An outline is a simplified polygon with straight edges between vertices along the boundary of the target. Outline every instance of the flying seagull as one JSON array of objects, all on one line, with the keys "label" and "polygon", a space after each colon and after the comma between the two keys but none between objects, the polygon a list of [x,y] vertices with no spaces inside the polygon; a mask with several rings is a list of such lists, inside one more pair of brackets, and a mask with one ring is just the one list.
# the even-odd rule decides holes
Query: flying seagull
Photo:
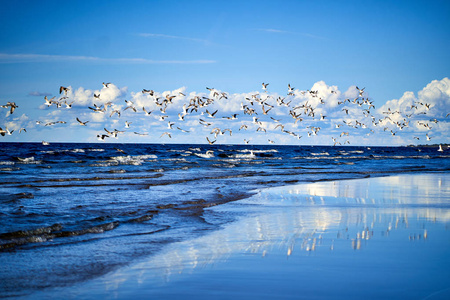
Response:
[{"label": "flying seagull", "polygon": [[79,123],[79,125],[83,126],[87,126],[86,125],[89,121],[82,122],[78,117],[76,119]]}]

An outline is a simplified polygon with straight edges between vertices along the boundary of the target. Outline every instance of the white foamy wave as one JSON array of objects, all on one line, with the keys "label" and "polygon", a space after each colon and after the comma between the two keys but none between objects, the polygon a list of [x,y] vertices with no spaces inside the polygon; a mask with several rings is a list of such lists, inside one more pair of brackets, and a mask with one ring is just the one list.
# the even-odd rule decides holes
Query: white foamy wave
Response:
[{"label": "white foamy wave", "polygon": [[98,149],[89,149],[86,151],[97,152],[102,152],[106,150],[100,148]]},{"label": "white foamy wave", "polygon": [[83,153],[86,151],[83,149],[74,149],[69,152],[78,153]]},{"label": "white foamy wave", "polygon": [[11,161],[2,161],[1,160],[0,165],[14,165],[15,163]]},{"label": "white foamy wave", "polygon": [[56,153],[57,152],[53,151],[49,150],[50,151],[39,151],[39,153],[48,154],[52,154],[52,155]]},{"label": "white foamy wave", "polygon": [[161,161],[165,161],[178,162],[186,162],[188,161],[184,158],[172,158],[168,159],[161,159]]},{"label": "white foamy wave", "polygon": [[140,159],[135,157],[127,156],[119,156],[117,157],[112,157],[111,159],[119,164],[132,165],[141,165],[143,162],[144,161]]},{"label": "white foamy wave", "polygon": [[355,150],[353,151],[349,151],[349,153],[355,153],[362,154],[365,152],[362,150]]},{"label": "white foamy wave", "polygon": [[256,150],[248,149],[244,149],[242,150],[238,150],[236,151],[241,152],[248,153],[246,152],[257,153],[278,153],[278,150],[274,149],[264,150]]},{"label": "white foamy wave", "polygon": [[155,159],[158,157],[155,155],[141,155],[133,156],[127,155],[129,156],[119,156],[111,157],[111,161],[113,162],[117,162],[118,164],[133,165],[140,165],[147,160]]},{"label": "white foamy wave", "polygon": [[105,167],[116,166],[120,163],[116,162],[99,162],[95,164],[91,164],[88,166],[93,167]]},{"label": "white foamy wave", "polygon": [[327,152],[323,152],[321,153],[311,153],[311,155],[316,156],[327,156],[331,155]]},{"label": "white foamy wave", "polygon": [[20,170],[19,168],[0,168],[0,171],[5,171],[6,172]]},{"label": "white foamy wave", "polygon": [[249,154],[237,154],[233,156],[234,158],[243,159],[252,159],[256,157],[256,155],[252,152]]}]

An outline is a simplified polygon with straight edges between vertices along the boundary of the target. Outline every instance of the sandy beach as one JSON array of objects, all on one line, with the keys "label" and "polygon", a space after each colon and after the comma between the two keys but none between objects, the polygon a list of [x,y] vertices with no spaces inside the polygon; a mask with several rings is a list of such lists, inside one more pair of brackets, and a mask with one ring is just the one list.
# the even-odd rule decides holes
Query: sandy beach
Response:
[{"label": "sandy beach", "polygon": [[96,299],[250,299],[448,299],[450,295],[450,271],[447,267],[450,263],[450,233],[448,229],[450,218],[450,176],[446,173],[427,173],[421,174],[337,181],[327,181],[261,190],[253,197],[210,208],[205,211],[204,218],[217,221],[219,215],[224,221],[221,229],[206,234],[198,238],[168,245],[161,252],[96,279],[69,287],[52,289],[32,295],[33,299],[59,298]]}]

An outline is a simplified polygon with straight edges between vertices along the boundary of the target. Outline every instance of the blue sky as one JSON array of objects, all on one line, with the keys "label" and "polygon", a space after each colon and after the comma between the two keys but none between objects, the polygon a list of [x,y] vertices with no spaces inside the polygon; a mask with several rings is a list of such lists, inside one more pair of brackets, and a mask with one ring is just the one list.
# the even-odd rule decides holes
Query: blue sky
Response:
[{"label": "blue sky", "polygon": [[[0,106],[12,100],[19,106],[13,114],[7,114],[8,108],[0,109],[0,128],[16,129],[13,134],[0,137],[1,141],[96,141],[96,135],[104,132],[106,126],[124,127],[125,117],[134,121],[131,129],[112,142],[206,142],[205,133],[211,128],[195,128],[194,115],[188,116],[192,122],[188,126],[177,119],[182,104],[189,101],[189,95],[211,96],[205,87],[213,87],[230,95],[228,103],[216,103],[221,119],[210,126],[229,127],[233,129],[233,137],[219,137],[216,143],[242,143],[244,138],[264,144],[270,139],[279,144],[332,144],[338,133],[334,126],[345,118],[331,102],[354,96],[355,86],[365,87],[364,94],[375,106],[371,113],[379,119],[386,116],[387,104],[402,109],[398,122],[407,115],[406,106],[426,99],[432,107],[423,114],[419,108],[406,128],[394,136],[384,134],[399,129],[392,121],[371,130],[352,130],[348,140],[353,144],[400,144],[448,142],[450,91],[448,87],[450,38],[450,2],[443,1],[90,1],[63,2],[57,1],[0,1]],[[272,95],[266,103],[274,105],[276,96],[286,96],[288,82],[298,90],[292,104],[305,104],[308,99],[299,92],[313,89],[314,85],[322,87],[321,96],[328,105],[313,107],[328,117],[321,124],[319,118],[305,120],[305,126],[288,125],[303,139],[289,139],[275,131],[267,116],[264,135],[253,130],[238,135],[238,127],[252,118],[248,116],[232,123],[224,123],[225,107],[237,107],[236,113],[244,115],[235,104],[241,103],[247,94]],[[101,118],[87,108],[95,103],[93,93],[102,91],[102,82],[111,82],[118,91],[109,98],[120,110],[126,107],[125,100],[134,99],[150,110],[153,99],[137,99],[142,89],[152,89],[163,97],[180,89],[187,97],[178,96],[176,103],[167,112],[170,120],[191,129],[187,135],[174,134],[172,139],[159,138],[168,129],[165,123],[150,122],[142,114],[128,115],[130,109],[118,119],[107,114]],[[59,97],[60,85],[71,87],[74,106],[69,110],[43,105],[45,95]],[[288,123],[288,109],[280,110],[275,106],[272,112]],[[44,122],[63,120],[68,123],[45,127],[35,124],[37,120]],[[322,127],[320,134],[307,138],[307,126]],[[90,121],[85,128],[77,125],[76,116]],[[336,89],[342,99],[333,99],[330,89]],[[430,123],[430,119],[437,119],[432,129],[425,128],[424,123]],[[133,134],[130,130],[149,133],[146,138]],[[261,89],[261,82],[269,83],[267,94]],[[81,88],[88,100],[74,92]],[[429,142],[425,138],[426,133],[433,137]],[[26,128],[28,132],[17,132],[21,128]],[[434,94],[430,99],[428,89]]]}]

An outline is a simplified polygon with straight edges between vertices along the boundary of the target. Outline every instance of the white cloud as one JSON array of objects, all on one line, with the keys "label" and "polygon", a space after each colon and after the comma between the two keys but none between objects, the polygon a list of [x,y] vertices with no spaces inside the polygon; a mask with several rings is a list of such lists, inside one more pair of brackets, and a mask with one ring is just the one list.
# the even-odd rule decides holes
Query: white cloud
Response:
[{"label": "white cloud", "polygon": [[214,63],[217,61],[211,60],[200,59],[198,60],[155,60],[143,58],[105,58],[89,56],[81,56],[59,55],[37,54],[14,54],[0,53],[0,63],[17,63],[40,62],[76,62],[81,61],[103,63],[101,62],[112,63],[141,64],[207,64]]},{"label": "white cloud", "polygon": [[[450,83],[448,77],[442,80],[432,82],[415,95],[413,92],[405,92],[401,98],[390,100],[377,110],[370,106],[370,98],[365,90],[360,98],[360,92],[355,85],[344,91],[333,85],[328,85],[323,81],[318,81],[308,90],[294,90],[293,95],[280,95],[276,93],[257,91],[242,93],[226,94],[227,98],[220,98],[222,91],[218,90],[203,92],[190,91],[185,87],[160,92],[156,91],[154,97],[140,91],[128,93],[126,87],[120,88],[112,84],[97,90],[70,87],[67,102],[75,101],[73,109],[58,108],[52,109],[45,117],[46,121],[70,120],[70,126],[76,130],[80,127],[74,121],[77,116],[83,121],[91,121],[86,125],[91,129],[103,130],[103,128],[124,130],[128,133],[119,136],[119,140],[146,142],[145,138],[137,136],[134,132],[149,133],[148,138],[158,138],[164,131],[170,131],[173,135],[169,142],[206,142],[206,136],[213,140],[211,130],[217,126],[221,129],[230,128],[234,135],[225,134],[217,137],[217,143],[243,143],[244,139],[251,140],[255,143],[267,143],[269,138],[279,144],[333,144],[333,138],[342,143],[349,140],[352,145],[393,145],[418,143],[413,137],[420,137],[419,143],[426,143],[425,133],[434,138],[431,142],[448,142],[449,124],[445,116],[450,105]],[[215,99],[212,103],[186,115],[184,121],[178,120],[178,115],[194,97]],[[166,95],[176,96],[163,113],[155,103],[155,98],[165,99]],[[105,113],[94,112],[86,108],[94,103],[99,105],[113,101],[112,107],[108,107]],[[255,115],[244,114],[240,104],[247,105],[255,110]],[[262,105],[254,98],[265,99],[265,111],[274,106],[267,115],[263,114]],[[136,112],[131,109],[123,110],[126,106],[125,97],[133,102]],[[285,129],[303,137],[301,140],[275,126],[283,124]],[[258,118],[266,132],[255,131],[261,125],[253,123],[253,117]],[[295,110],[302,120],[296,121],[290,114],[294,107],[299,107]],[[120,109],[123,114],[110,116],[113,109]],[[146,116],[141,107],[154,111],[150,116]],[[290,103],[289,107],[276,101],[279,97],[284,98],[285,103]],[[212,124],[208,127],[199,123],[200,118]],[[208,116],[206,109],[210,112],[218,111],[214,118]],[[176,123],[171,130],[167,128],[168,121]],[[238,130],[243,123],[249,126],[247,130]],[[129,129],[125,128],[125,120],[133,123]],[[234,114],[238,114],[236,120],[226,119]],[[158,118],[164,114],[169,117],[163,121]],[[187,133],[180,132],[177,127],[191,131]],[[314,128],[321,128],[317,135],[313,134]],[[94,93],[100,95],[100,100],[93,97]],[[314,110],[314,117],[307,114]],[[419,108],[410,108],[413,104]],[[321,115],[327,116],[321,121]],[[83,130],[84,135],[89,130]],[[349,134],[340,136],[344,132]]]},{"label": "white cloud", "polygon": [[204,43],[209,43],[209,41],[208,40],[195,38],[179,36],[162,34],[152,33],[137,33],[136,35],[141,37],[152,38],[158,38],[175,39],[192,41]]},{"label": "white cloud", "polygon": [[401,98],[388,101],[378,111],[381,113],[385,112],[389,109],[392,111],[398,111],[402,114],[412,114],[416,116],[425,113],[427,117],[431,117],[442,118],[446,116],[446,114],[450,112],[450,78],[444,78],[441,80],[434,80],[424,88],[418,92],[417,97],[413,92],[409,91],[405,92]]}]

